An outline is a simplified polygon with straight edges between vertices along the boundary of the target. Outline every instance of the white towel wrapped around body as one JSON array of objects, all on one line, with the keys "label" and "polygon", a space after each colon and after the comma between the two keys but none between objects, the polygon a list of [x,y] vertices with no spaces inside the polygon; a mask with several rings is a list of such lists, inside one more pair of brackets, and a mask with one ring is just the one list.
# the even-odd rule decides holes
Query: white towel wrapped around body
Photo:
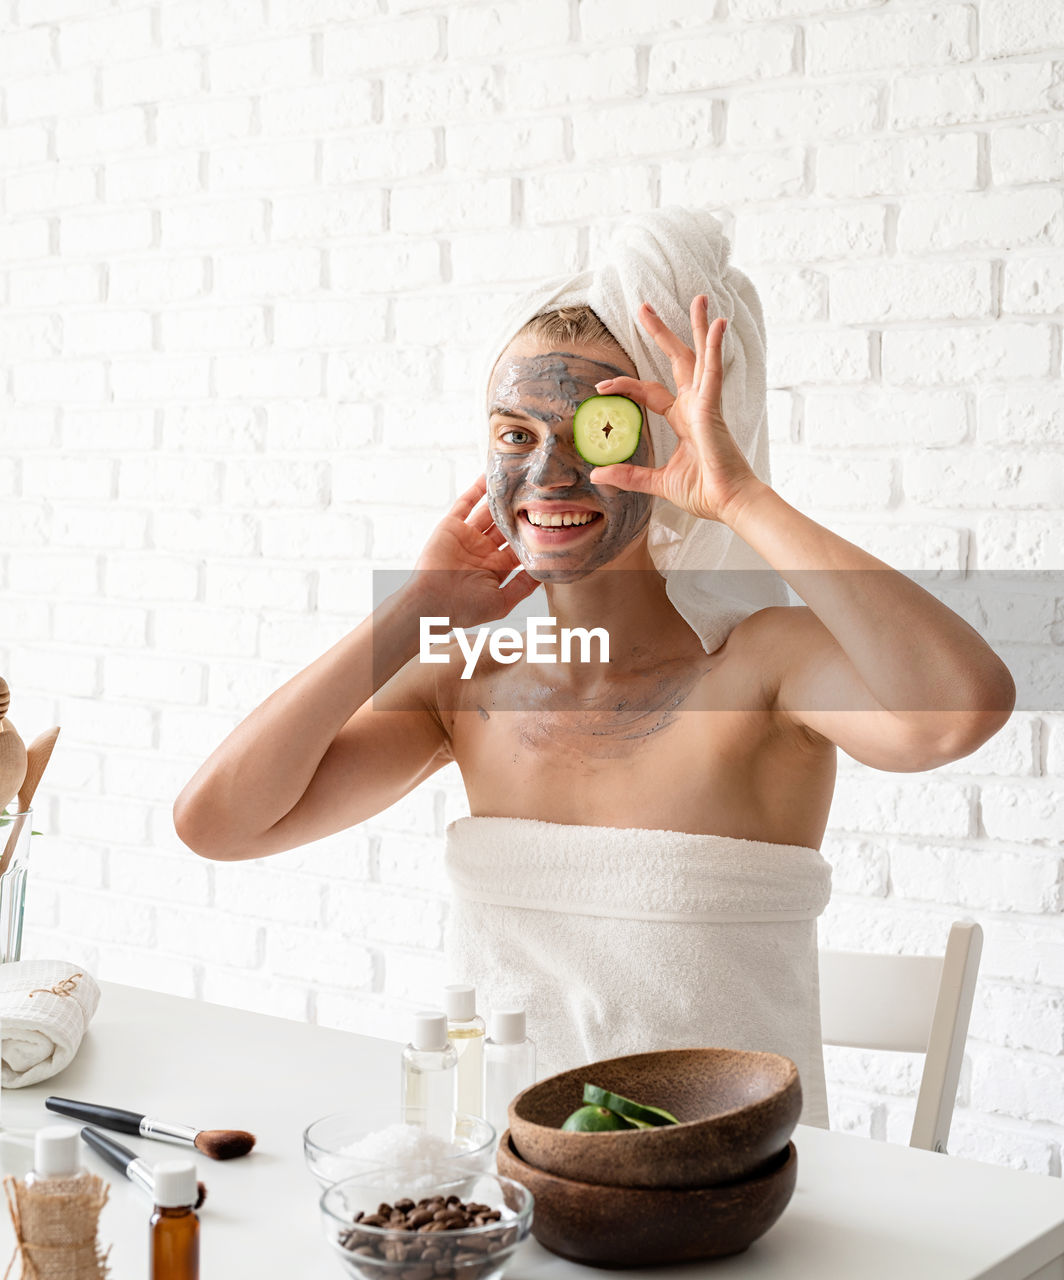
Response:
[{"label": "white towel wrapped around body", "polygon": [[0,1080],[3,1088],[18,1088],[34,1084],[62,1071],[74,1058],[86,1029],[97,1008],[100,992],[95,980],[80,965],[60,960],[43,959],[12,962],[0,966]]},{"label": "white towel wrapped around body", "polygon": [[569,825],[526,819],[475,817],[458,819],[447,828],[446,866],[453,892],[445,946],[450,981],[474,983],[484,1008],[525,1007],[530,1037],[536,1042],[538,1078],[594,1060],[665,1048],[718,1047],[775,1052],[793,1059],[799,1070],[803,1093],[802,1123],[829,1128],[821,1032],[816,921],[830,899],[831,866],[817,851],[806,847],[669,831]]}]

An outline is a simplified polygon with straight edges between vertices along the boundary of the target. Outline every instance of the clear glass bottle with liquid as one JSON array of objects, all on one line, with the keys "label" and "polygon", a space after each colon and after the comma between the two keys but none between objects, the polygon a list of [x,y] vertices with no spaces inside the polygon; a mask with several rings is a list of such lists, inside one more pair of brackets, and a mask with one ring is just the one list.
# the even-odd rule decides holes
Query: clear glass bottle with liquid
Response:
[{"label": "clear glass bottle with liquid", "polygon": [[444,987],[444,1007],[448,1018],[447,1033],[458,1054],[456,1101],[456,1111],[484,1118],[483,1048],[485,1037],[485,1022],[475,1011],[475,987],[468,984],[452,984]]},{"label": "clear glass bottle with liquid", "polygon": [[514,1096],[536,1082],[536,1052],[534,1042],[527,1037],[525,1011],[515,1009],[492,1010],[490,1033],[484,1044],[485,1117],[495,1128],[497,1137],[501,1138],[508,1127],[508,1107]]},{"label": "clear glass bottle with liquid", "polygon": [[452,1137],[452,1114],[455,1109],[457,1053],[448,1036],[446,1014],[442,1011],[430,1010],[415,1013],[412,1038],[402,1052],[401,1113],[403,1123],[416,1123],[422,1120],[428,1131],[449,1141]]},{"label": "clear glass bottle with liquid", "polygon": [[153,1169],[155,1208],[150,1221],[150,1280],[199,1280],[199,1222],[194,1206],[199,1196],[195,1166],[189,1161],[174,1160],[157,1163]]}]

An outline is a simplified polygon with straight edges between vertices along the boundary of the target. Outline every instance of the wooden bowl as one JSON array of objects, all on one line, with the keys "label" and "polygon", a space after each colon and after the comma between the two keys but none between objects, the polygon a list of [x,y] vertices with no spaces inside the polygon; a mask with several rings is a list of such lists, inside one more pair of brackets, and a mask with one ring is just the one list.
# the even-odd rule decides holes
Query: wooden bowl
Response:
[{"label": "wooden bowl", "polygon": [[778,1154],[774,1167],[760,1177],[718,1187],[684,1190],[632,1188],[598,1185],[562,1178],[535,1168],[520,1159],[507,1130],[497,1151],[498,1173],[525,1186],[534,1196],[532,1233],[543,1247],[575,1263],[609,1267],[659,1265],[727,1256],[744,1251],[776,1222],[790,1201],[796,1183],[797,1153],[793,1142]]},{"label": "wooden bowl", "polygon": [[[530,1165],[561,1177],[616,1187],[669,1188],[702,1188],[757,1175],[786,1148],[802,1109],[802,1092],[797,1068],[789,1058],[766,1052],[704,1048],[666,1050],[599,1061],[554,1075],[527,1088],[513,1099],[507,1111],[516,1154]],[[581,1105],[585,1081],[639,1102],[668,1110],[682,1122],[655,1128],[587,1133],[563,1131],[560,1126]]]}]

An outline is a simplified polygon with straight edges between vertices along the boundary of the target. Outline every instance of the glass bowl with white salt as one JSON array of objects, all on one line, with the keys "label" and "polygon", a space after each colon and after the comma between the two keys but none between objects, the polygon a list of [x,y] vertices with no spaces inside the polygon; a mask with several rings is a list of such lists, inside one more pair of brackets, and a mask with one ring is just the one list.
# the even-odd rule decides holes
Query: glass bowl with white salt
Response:
[{"label": "glass bowl with white salt", "polygon": [[531,1230],[534,1197],[523,1185],[500,1175],[481,1171],[461,1174],[449,1163],[428,1168],[413,1178],[404,1169],[378,1169],[340,1181],[326,1190],[319,1201],[325,1238],[349,1275],[367,1280],[496,1280]]},{"label": "glass bowl with white salt", "polygon": [[406,1108],[402,1120],[387,1123],[368,1121],[366,1111],[347,1111],[327,1115],[309,1125],[303,1135],[305,1159],[310,1172],[324,1189],[347,1177],[383,1168],[398,1168],[415,1177],[441,1164],[454,1167],[459,1173],[493,1169],[497,1136],[493,1126],[482,1118],[455,1111],[430,1117],[424,1109]]}]

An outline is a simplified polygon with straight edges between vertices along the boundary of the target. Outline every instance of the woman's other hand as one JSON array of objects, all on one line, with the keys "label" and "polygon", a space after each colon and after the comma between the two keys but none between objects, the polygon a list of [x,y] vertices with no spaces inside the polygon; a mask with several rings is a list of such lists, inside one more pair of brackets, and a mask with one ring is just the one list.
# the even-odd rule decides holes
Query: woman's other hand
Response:
[{"label": "woman's other hand", "polygon": [[664,467],[651,468],[622,463],[592,469],[591,482],[661,496],[697,516],[729,524],[748,499],[765,486],[754,473],[721,415],[721,400],[723,380],[721,348],[727,321],[720,317],[708,322],[706,294],[692,300],[691,313],[695,352],[685,345],[645,302],[640,308],[639,321],[670,360],[678,393],[675,398],[662,383],[623,376],[595,384],[598,393],[624,395],[664,417],[678,438],[675,450]]},{"label": "woman's other hand", "polygon": [[485,500],[486,477],[482,474],[457,500],[432,532],[417,562],[410,589],[416,594],[421,615],[448,616],[453,627],[465,628],[504,618],[540,584],[523,569],[503,587],[502,583],[521,563],[496,527]]}]

